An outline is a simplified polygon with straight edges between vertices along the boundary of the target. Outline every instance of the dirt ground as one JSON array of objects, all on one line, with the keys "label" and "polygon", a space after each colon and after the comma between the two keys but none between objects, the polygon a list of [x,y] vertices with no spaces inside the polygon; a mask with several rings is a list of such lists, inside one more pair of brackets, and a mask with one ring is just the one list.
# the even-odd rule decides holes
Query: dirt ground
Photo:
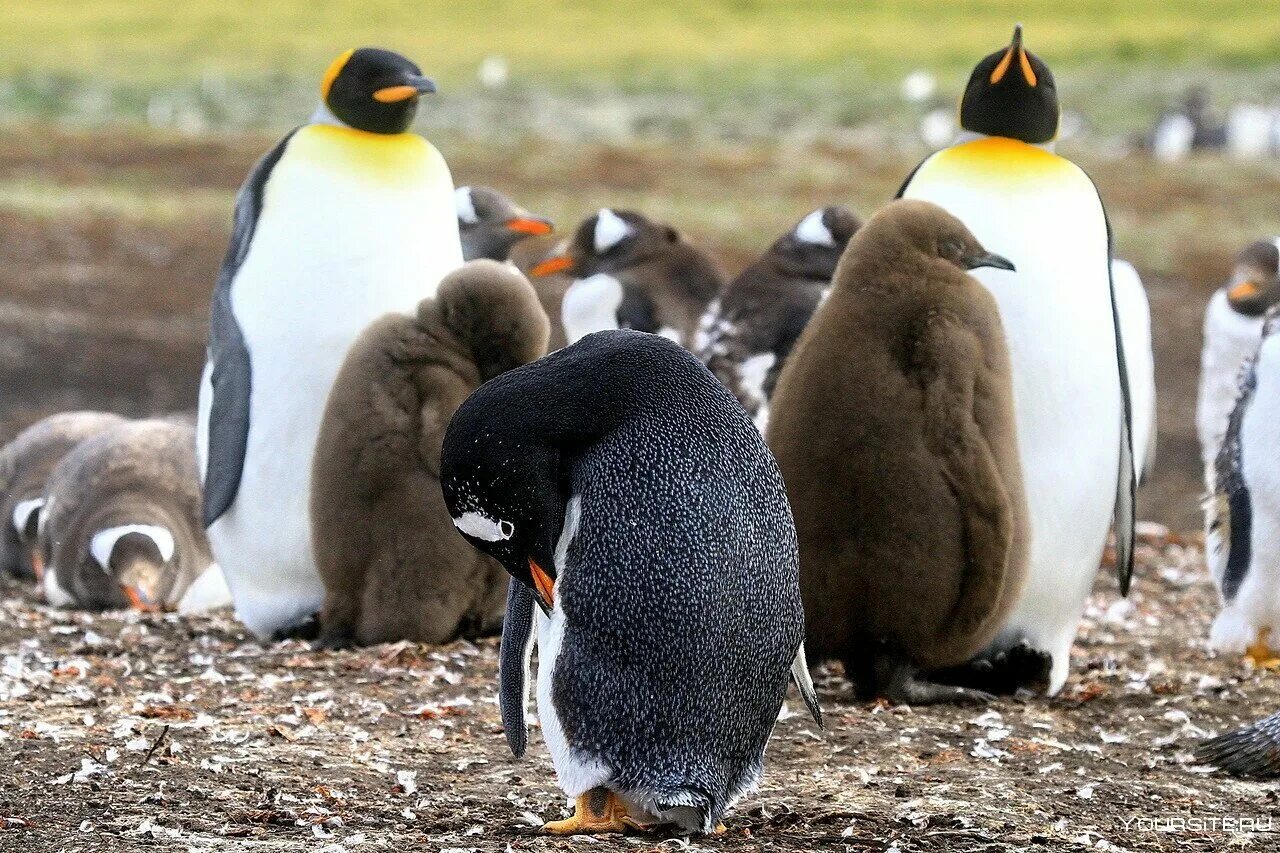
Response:
[{"label": "dirt ground", "polygon": [[[535,827],[565,810],[537,729],[524,761],[507,752],[496,704],[496,641],[432,648],[401,644],[351,652],[318,653],[295,641],[265,647],[250,640],[229,616],[193,620],[128,612],[94,615],[54,611],[11,583],[0,596],[0,851],[377,851],[653,850],[683,846],[686,842],[645,837],[565,840],[542,838]],[[1203,639],[1214,603],[1198,547],[1155,538],[1142,547],[1133,598],[1120,601],[1109,575],[1100,579],[1075,650],[1072,677],[1058,699],[1002,699],[989,707],[897,708],[854,703],[839,673],[824,670],[817,682],[829,727],[819,732],[793,696],[768,752],[763,787],[730,812],[726,837],[692,841],[689,849],[924,851],[1277,849],[1278,786],[1224,779],[1192,764],[1191,750],[1199,739],[1273,711],[1280,700],[1280,676],[1207,655]]]}]

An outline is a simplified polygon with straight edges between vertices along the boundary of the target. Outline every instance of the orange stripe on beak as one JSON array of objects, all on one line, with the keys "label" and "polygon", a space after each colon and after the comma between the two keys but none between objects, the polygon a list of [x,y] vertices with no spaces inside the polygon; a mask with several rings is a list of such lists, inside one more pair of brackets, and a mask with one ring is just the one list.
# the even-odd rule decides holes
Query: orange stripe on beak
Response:
[{"label": "orange stripe on beak", "polygon": [[550,233],[553,230],[551,224],[542,220],[525,217],[518,217],[507,221],[505,225],[508,230],[518,233],[532,235],[542,235]]},{"label": "orange stripe on beak", "polygon": [[1009,69],[1013,56],[1013,48],[1009,47],[997,66],[993,70],[989,80],[992,85],[999,83],[1003,78]]},{"label": "orange stripe on beak", "polygon": [[1034,87],[1037,85],[1037,77],[1030,63],[1025,50],[1019,47],[1018,52],[1020,65],[1024,78],[1029,86]]},{"label": "orange stripe on beak", "polygon": [[574,266],[574,261],[569,256],[558,256],[546,260],[534,266],[530,271],[531,275],[538,277],[542,277],[551,275],[562,272],[567,272],[572,270]]},{"label": "orange stripe on beak", "polygon": [[1228,293],[1228,298],[1233,300],[1246,299],[1254,297],[1260,292],[1261,288],[1256,282],[1250,281],[1244,281],[1232,288]]},{"label": "orange stripe on beak", "polygon": [[37,549],[32,551],[31,559],[34,572],[37,582],[42,582],[45,570],[43,557],[39,550]]},{"label": "orange stripe on beak", "polygon": [[373,91],[373,98],[382,103],[395,103],[407,100],[419,94],[419,90],[415,87],[410,85],[397,85],[383,88]]},{"label": "orange stripe on beak", "polygon": [[158,612],[159,608],[150,602],[144,599],[140,593],[132,587],[127,585],[122,585],[122,589],[132,608],[144,612]]},{"label": "orange stripe on beak", "polygon": [[528,564],[537,590],[548,608],[554,608],[554,587],[555,583],[533,559],[529,557]]}]

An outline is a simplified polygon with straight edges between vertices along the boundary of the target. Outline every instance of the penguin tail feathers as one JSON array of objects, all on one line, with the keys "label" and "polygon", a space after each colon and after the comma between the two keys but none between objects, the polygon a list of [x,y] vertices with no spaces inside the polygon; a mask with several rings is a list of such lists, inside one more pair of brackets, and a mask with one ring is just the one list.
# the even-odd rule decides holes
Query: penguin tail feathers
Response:
[{"label": "penguin tail feathers", "polygon": [[815,722],[820,729],[825,729],[822,713],[808,667],[804,645],[802,641],[793,662],[792,667],[792,675],[802,698]]},{"label": "penguin tail feathers", "polygon": [[513,265],[482,259],[469,262],[446,276],[441,282],[434,303],[442,321],[471,352],[483,380],[487,381],[505,371],[537,359],[545,354],[550,332],[550,324],[532,285]]},{"label": "penguin tail feathers", "polygon": [[1280,712],[1251,725],[1208,740],[1199,745],[1195,751],[1195,758],[1199,763],[1213,766],[1230,775],[1247,778],[1271,778],[1280,777]]}]

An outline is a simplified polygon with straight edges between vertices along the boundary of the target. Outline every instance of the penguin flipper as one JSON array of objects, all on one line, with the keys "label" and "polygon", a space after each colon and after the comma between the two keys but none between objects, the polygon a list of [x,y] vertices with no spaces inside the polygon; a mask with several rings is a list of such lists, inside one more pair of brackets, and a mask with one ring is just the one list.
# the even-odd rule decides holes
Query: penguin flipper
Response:
[{"label": "penguin flipper", "polygon": [[525,717],[529,665],[533,646],[533,628],[534,602],[532,592],[526,584],[513,578],[509,582],[505,621],[500,645],[499,682],[500,709],[506,738],[513,755],[523,758],[527,745],[527,729]]},{"label": "penguin flipper", "polygon": [[821,710],[808,666],[803,642],[802,641],[792,663],[792,675],[799,691],[812,717],[820,729],[825,729]]},{"label": "penguin flipper", "polygon": [[206,529],[225,513],[238,493],[247,445],[250,417],[251,361],[242,330],[234,315],[231,290],[234,279],[248,252],[263,204],[267,179],[293,136],[293,131],[286,136],[254,166],[237,196],[231,240],[217,279],[212,302],[208,358],[211,366],[210,379],[212,393],[207,426],[207,455],[203,485],[203,522]]},{"label": "penguin flipper", "polygon": [[1249,778],[1271,778],[1280,776],[1280,712],[1244,728],[1221,735],[1203,742],[1195,749],[1195,758],[1200,763],[1214,766],[1231,775]]}]

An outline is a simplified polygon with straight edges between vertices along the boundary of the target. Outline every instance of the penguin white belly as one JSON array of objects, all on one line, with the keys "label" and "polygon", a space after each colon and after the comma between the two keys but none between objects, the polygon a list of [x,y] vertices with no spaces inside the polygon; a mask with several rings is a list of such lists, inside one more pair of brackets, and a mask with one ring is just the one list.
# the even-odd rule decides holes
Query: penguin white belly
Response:
[{"label": "penguin white belly", "polygon": [[1068,161],[1031,146],[1000,139],[984,139],[941,152],[921,167],[903,195],[935,202],[965,222],[985,247],[1012,260],[1017,273],[982,269],[972,272],[997,299],[1011,356],[1019,448],[1032,529],[1029,568],[1025,589],[1001,635],[1001,642],[1022,639],[1053,656],[1049,691],[1056,694],[1067,678],[1071,644],[1100,563],[1115,505],[1121,422],[1121,401],[1110,290],[1107,225],[1100,200],[1088,177]]},{"label": "penguin white belly", "polygon": [[1211,638],[1218,651],[1243,652],[1260,628],[1270,628],[1273,634],[1280,631],[1280,467],[1277,463],[1276,448],[1280,446],[1280,336],[1272,335],[1263,343],[1259,355],[1254,394],[1241,424],[1241,472],[1249,493],[1251,516],[1249,536],[1250,554],[1245,576],[1233,601],[1225,607],[1215,622]]},{"label": "penguin white belly", "polygon": [[234,503],[209,530],[211,544],[231,590],[239,618],[260,637],[295,625],[319,610],[325,593],[311,551],[309,500],[312,457],[328,393],[351,343],[372,321],[389,312],[412,313],[421,299],[433,295],[441,278],[462,264],[450,173],[439,155],[423,138],[406,134],[381,139],[349,129],[312,125],[297,132],[271,174],[250,248],[232,284],[232,307],[252,359],[249,433],[239,489]]},{"label": "penguin white belly", "polygon": [[1239,374],[1243,362],[1256,351],[1261,335],[1263,321],[1261,317],[1249,317],[1232,310],[1224,290],[1218,290],[1211,299],[1206,310],[1196,417],[1197,430],[1210,491],[1213,487],[1212,467],[1226,430],[1228,419],[1238,393]]}]

